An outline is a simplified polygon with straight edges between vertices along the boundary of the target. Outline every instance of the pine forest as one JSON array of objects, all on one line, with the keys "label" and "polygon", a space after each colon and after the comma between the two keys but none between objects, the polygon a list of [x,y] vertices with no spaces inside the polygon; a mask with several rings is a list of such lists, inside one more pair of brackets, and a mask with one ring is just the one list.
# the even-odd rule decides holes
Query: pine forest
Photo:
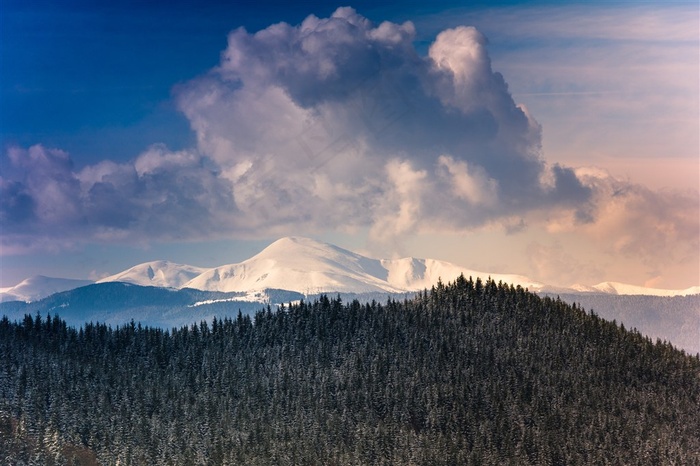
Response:
[{"label": "pine forest", "polygon": [[70,328],[58,315],[26,315],[23,321],[0,320],[0,465],[587,465],[591,464],[700,465],[700,358],[605,320],[589,310],[505,284],[460,277],[451,284],[440,283],[410,299],[364,303],[323,296],[316,301],[291,303],[279,309],[263,308],[253,316],[226,317],[166,331],[133,323],[114,328],[96,322]]}]

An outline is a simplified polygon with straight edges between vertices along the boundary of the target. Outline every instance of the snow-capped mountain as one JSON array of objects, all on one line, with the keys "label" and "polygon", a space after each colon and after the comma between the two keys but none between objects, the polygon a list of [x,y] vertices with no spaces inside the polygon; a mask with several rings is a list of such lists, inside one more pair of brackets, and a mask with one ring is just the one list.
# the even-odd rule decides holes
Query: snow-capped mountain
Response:
[{"label": "snow-capped mountain", "polygon": [[[123,282],[138,285],[178,289],[189,288],[206,291],[247,293],[252,296],[269,289],[283,290],[309,295],[324,293],[401,293],[419,291],[431,287],[440,279],[446,283],[455,279],[461,274],[468,277],[494,280],[521,286],[531,291],[544,293],[667,296],[683,296],[700,294],[700,285],[683,290],[667,290],[648,288],[608,281],[594,286],[575,285],[570,288],[552,287],[520,275],[490,273],[472,270],[445,261],[407,257],[400,259],[375,259],[326,243],[303,237],[285,237],[274,242],[258,254],[240,263],[224,265],[209,269],[163,261],[156,261],[140,264],[114,275],[101,279],[96,283]],[[12,288],[0,289],[0,301],[31,301],[40,299],[60,291],[68,290],[92,283],[86,280],[71,280],[42,277],[33,277]]]},{"label": "snow-capped mountain", "polygon": [[445,283],[453,281],[461,274],[467,277],[493,280],[521,286],[535,292],[559,296],[567,302],[575,302],[609,320],[616,320],[653,338],[667,339],[694,353],[700,351],[697,340],[698,319],[700,315],[700,286],[682,290],[661,290],[609,282],[593,286],[552,287],[519,275],[486,273],[469,269],[444,261],[417,258],[375,259],[329,244],[302,237],[286,237],[273,243],[258,254],[242,262],[208,269],[162,261],[148,262],[103,279],[91,286],[91,281],[33,277],[13,287],[0,290],[0,314],[19,320],[27,313],[58,313],[74,326],[89,321],[104,321],[116,326],[133,321],[169,328],[219,316],[235,316],[239,311],[254,313],[262,303],[274,305],[302,299],[313,299],[319,294],[341,294],[346,299],[385,299],[390,296],[410,296],[414,292],[432,287],[440,279]]},{"label": "snow-capped mountain", "polygon": [[95,282],[88,280],[71,279],[48,277],[39,275],[26,279],[14,286],[0,289],[0,302],[15,301],[19,301],[30,302],[38,300],[56,293],[73,289],[88,285]]},{"label": "snow-capped mountain", "polygon": [[97,283],[118,282],[122,282],[145,286],[153,286],[169,288],[180,288],[195,277],[205,272],[208,269],[188,265],[178,264],[167,261],[153,261],[137,265],[117,274],[98,280]]},{"label": "snow-capped mountain", "polygon": [[287,237],[278,240],[253,257],[240,263],[225,265],[208,270],[187,283],[185,287],[203,290],[229,292],[258,290],[270,288],[283,289],[308,294],[327,292],[358,293],[379,291],[402,292],[403,289],[394,287],[386,281],[388,271],[381,265],[381,261],[368,258],[332,245],[306,238],[294,237]]},{"label": "snow-capped mountain", "polygon": [[[207,291],[236,292],[271,288],[288,290],[306,294],[329,293],[335,292],[348,293],[386,292],[393,293],[416,291],[432,287],[440,278],[445,282],[452,281],[460,275],[488,278],[489,274],[470,270],[447,262],[428,259],[407,258],[395,260],[382,260],[369,258],[333,245],[302,237],[286,237],[275,242],[254,257],[240,263],[216,267],[205,272],[183,286]],[[493,279],[506,281],[536,290],[542,288],[542,284],[518,275],[491,275]]]},{"label": "snow-capped mountain", "polygon": [[667,297],[678,296],[686,296],[700,294],[700,286],[696,286],[680,290],[670,290],[644,287],[616,282],[604,282],[590,287],[582,285],[576,285],[572,286],[572,290],[587,293],[601,293],[619,295],[637,295]]}]

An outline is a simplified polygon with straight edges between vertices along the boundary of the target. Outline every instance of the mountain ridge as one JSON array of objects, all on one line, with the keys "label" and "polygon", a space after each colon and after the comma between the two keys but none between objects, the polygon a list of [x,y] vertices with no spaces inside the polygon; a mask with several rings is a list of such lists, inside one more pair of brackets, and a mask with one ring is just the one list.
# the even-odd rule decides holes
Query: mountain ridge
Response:
[{"label": "mountain ridge", "polygon": [[[146,262],[101,279],[96,283],[123,282],[137,285],[179,289],[190,288],[206,291],[225,292],[258,292],[267,289],[281,289],[308,295],[323,293],[360,293],[379,292],[396,293],[420,291],[432,287],[440,278],[444,283],[453,280],[460,275],[484,280],[488,278],[542,293],[606,294],[660,296],[682,296],[700,294],[700,285],[682,290],[668,290],[642,287],[615,282],[603,282],[595,286],[574,285],[570,287],[556,287],[547,285],[522,275],[481,272],[441,260],[410,257],[395,259],[374,259],[331,244],[304,237],[292,236],[280,238],[252,257],[241,262],[209,268],[199,267],[162,260]],[[55,293],[94,283],[90,280],[75,280],[38,276],[25,280],[18,285],[0,290],[0,301],[18,300],[28,302],[43,298]]]},{"label": "mountain ridge", "polygon": [[0,302],[15,301],[31,302],[36,301],[56,293],[66,291],[95,283],[91,280],[71,279],[51,277],[41,275],[37,275],[32,277],[27,278],[15,286],[0,289]]},{"label": "mountain ridge", "polygon": [[116,274],[100,279],[95,283],[118,282],[130,283],[143,286],[155,286],[169,288],[182,288],[187,282],[209,269],[184,264],[180,264],[164,260],[158,260],[139,264]]}]

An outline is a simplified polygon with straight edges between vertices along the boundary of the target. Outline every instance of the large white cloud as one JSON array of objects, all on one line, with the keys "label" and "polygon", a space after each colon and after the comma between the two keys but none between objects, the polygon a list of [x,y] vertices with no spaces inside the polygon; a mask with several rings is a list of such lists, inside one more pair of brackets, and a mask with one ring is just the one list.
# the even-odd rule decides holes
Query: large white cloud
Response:
[{"label": "large white cloud", "polygon": [[551,208],[586,202],[591,194],[567,168],[558,168],[554,185],[545,187],[540,181],[545,165],[539,154],[540,126],[512,100],[503,77],[492,70],[484,37],[473,28],[461,27],[440,33],[425,58],[418,55],[412,43],[415,32],[412,23],[375,25],[349,8],[340,8],[329,18],[310,17],[297,27],[282,23],[252,34],[240,29],[231,33],[219,67],[180,88],[179,102],[198,137],[200,151],[213,158],[233,185],[237,206],[257,225],[273,226],[297,214],[308,226],[335,228],[345,223],[372,226],[386,222],[379,213],[390,215],[398,197],[406,196],[404,183],[414,185],[412,176],[400,181],[386,171],[403,168],[423,173],[422,189],[411,194],[413,222],[394,222],[411,229],[422,228],[421,221],[431,217],[453,228],[471,227],[525,210]]}]

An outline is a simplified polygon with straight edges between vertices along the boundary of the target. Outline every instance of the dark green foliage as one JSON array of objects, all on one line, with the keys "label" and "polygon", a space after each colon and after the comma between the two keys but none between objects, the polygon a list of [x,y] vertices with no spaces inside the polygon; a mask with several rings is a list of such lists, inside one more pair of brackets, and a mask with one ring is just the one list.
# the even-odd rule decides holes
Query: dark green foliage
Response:
[{"label": "dark green foliage", "polygon": [[57,318],[27,317],[21,323],[0,320],[0,446],[0,463],[72,464],[66,453],[93,454],[101,464],[422,464],[426,465],[479,464],[700,464],[700,360],[663,343],[650,340],[555,299],[541,298],[516,287],[459,278],[453,285],[439,285],[409,301],[363,304],[324,297],[274,312],[267,308],[251,319],[244,315],[169,331],[129,325],[115,329],[92,323],[76,331]]}]

